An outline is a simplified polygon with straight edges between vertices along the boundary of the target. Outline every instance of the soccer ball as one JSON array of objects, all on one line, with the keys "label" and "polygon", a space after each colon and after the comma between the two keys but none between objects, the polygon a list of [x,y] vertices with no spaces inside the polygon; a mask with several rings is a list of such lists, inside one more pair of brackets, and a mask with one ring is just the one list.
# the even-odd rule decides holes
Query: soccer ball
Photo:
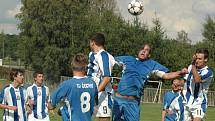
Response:
[{"label": "soccer ball", "polygon": [[128,12],[133,15],[140,15],[143,11],[144,10],[142,2],[133,0],[133,1],[128,4]]}]

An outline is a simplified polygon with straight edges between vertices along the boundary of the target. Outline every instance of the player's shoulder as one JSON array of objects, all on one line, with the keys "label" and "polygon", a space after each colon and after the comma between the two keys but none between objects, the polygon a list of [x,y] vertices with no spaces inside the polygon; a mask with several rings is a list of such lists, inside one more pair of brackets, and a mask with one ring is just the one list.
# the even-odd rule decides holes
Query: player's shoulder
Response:
[{"label": "player's shoulder", "polygon": [[171,91],[169,91],[165,93],[165,96],[169,98],[170,97],[174,96],[175,94]]},{"label": "player's shoulder", "polygon": [[127,55],[123,56],[116,56],[115,59],[118,59],[128,61],[136,61],[138,60],[134,57],[132,56],[128,56]]},{"label": "player's shoulder", "polygon": [[204,70],[208,72],[206,73],[211,73],[209,74],[213,75],[213,69],[207,66],[206,67]]},{"label": "player's shoulder", "polygon": [[92,83],[96,83],[95,82],[91,77],[86,77],[86,79],[84,79]]},{"label": "player's shoulder", "polygon": [[108,56],[109,57],[113,57],[110,53],[104,50],[102,51],[101,51],[100,55],[102,56],[100,57]]},{"label": "player's shoulder", "polygon": [[8,84],[6,85],[1,89],[4,90],[11,88],[11,84]]},{"label": "player's shoulder", "polygon": [[31,89],[36,85],[33,84],[29,84],[31,85],[27,86],[27,90]]},{"label": "player's shoulder", "polygon": [[156,64],[160,64],[160,63],[152,59],[148,59],[144,61],[143,62],[155,65]]},{"label": "player's shoulder", "polygon": [[46,85],[42,85],[47,89],[48,89],[50,88]]},{"label": "player's shoulder", "polygon": [[200,70],[201,72],[202,77],[203,76],[212,77],[213,76],[213,72],[212,68],[210,68],[207,66],[206,66]]}]

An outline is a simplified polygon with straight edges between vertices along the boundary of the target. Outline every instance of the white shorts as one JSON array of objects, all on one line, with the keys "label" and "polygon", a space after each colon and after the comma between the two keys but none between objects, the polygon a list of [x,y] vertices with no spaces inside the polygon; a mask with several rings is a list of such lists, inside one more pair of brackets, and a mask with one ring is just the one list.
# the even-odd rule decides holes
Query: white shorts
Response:
[{"label": "white shorts", "polygon": [[206,108],[207,108],[206,104],[202,104],[202,102],[198,101],[194,101],[192,104],[188,105],[187,106],[187,110],[185,110],[185,117],[186,119],[197,118],[197,117],[203,119],[205,115]]},{"label": "white shorts", "polygon": [[108,95],[104,90],[103,92],[99,92],[98,95],[98,106],[96,107],[98,107],[96,115],[96,117],[111,117],[111,110],[108,105]]},{"label": "white shorts", "polygon": [[28,121],[50,121],[49,116],[50,115],[45,116],[47,117],[43,119],[36,119],[33,115],[33,111],[28,117]]}]

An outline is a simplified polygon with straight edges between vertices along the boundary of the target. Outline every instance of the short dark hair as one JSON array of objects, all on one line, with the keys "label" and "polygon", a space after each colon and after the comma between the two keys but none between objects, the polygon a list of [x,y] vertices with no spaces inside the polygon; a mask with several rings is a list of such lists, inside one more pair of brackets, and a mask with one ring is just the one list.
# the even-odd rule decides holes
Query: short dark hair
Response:
[{"label": "short dark hair", "polygon": [[138,49],[137,54],[142,50],[143,50],[145,46],[149,46],[150,48],[149,52],[150,54],[152,49],[150,44],[146,43],[144,44],[142,45],[144,46],[142,46]]},{"label": "short dark hair", "polygon": [[204,58],[207,59],[209,57],[209,53],[208,49],[204,48],[200,48],[196,49],[196,52],[194,53],[200,53],[204,54]]},{"label": "short dark hair", "polygon": [[11,68],[10,76],[10,80],[13,81],[14,81],[14,77],[17,77],[18,74],[24,74],[24,71],[20,69],[17,69],[13,68],[12,70]]},{"label": "short dark hair", "polygon": [[105,35],[103,33],[97,32],[99,33],[95,33],[91,38],[91,41],[96,42],[94,43],[98,46],[103,46],[104,48],[105,42]]},{"label": "short dark hair", "polygon": [[45,74],[41,71],[36,71],[33,73],[33,77],[36,78],[38,74]]},{"label": "short dark hair", "polygon": [[71,69],[74,71],[86,72],[87,71],[87,67],[88,61],[87,56],[81,53],[77,53],[79,54],[76,54],[72,60],[71,65]]}]

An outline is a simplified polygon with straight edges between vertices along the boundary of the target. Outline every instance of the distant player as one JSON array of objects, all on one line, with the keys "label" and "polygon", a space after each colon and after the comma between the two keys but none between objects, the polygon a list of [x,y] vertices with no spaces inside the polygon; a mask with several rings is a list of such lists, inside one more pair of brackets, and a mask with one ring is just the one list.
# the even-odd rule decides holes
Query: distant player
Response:
[{"label": "distant player", "polygon": [[183,84],[182,84],[184,80],[182,79],[174,79],[172,82],[172,91],[168,91],[170,92],[165,93],[163,103],[162,120],[163,121],[184,121],[184,106],[183,102],[184,100],[182,95],[181,94],[182,88]]},{"label": "distant player", "polygon": [[150,56],[151,49],[149,45],[145,44],[138,52],[138,58],[135,58],[131,56],[123,56],[115,57],[117,64],[123,66],[123,73],[118,85],[118,92],[114,98],[113,115],[113,121],[139,121],[140,114],[139,105],[141,96],[143,95],[144,85],[148,78],[153,74],[161,78],[167,79],[171,79],[177,77],[178,77],[184,74],[186,70],[184,69],[180,71],[168,73],[168,69],[162,65],[155,61],[149,58]]},{"label": "distant player", "polygon": [[112,69],[115,63],[115,61],[112,55],[111,55],[104,49],[105,43],[105,38],[104,34],[100,33],[97,33],[93,35],[90,41],[90,46],[92,50],[92,52],[90,52],[89,57],[88,73],[87,75],[93,79],[96,83],[98,87],[99,94],[98,106],[98,110],[96,114],[96,117],[99,117],[99,120],[102,121],[109,121],[111,116],[112,100],[113,88],[112,90],[111,77]]},{"label": "distant player", "polygon": [[28,111],[28,121],[48,121],[50,120],[49,117],[47,105],[48,102],[50,102],[50,96],[49,89],[48,87],[44,85],[44,76],[43,72],[39,71],[35,71],[33,75],[34,80],[34,84],[27,88],[26,95],[26,100],[27,104],[26,107]]},{"label": "distant player", "polygon": [[96,84],[91,78],[87,78],[86,74],[88,61],[86,56],[82,54],[77,54],[73,59],[71,65],[73,73],[73,78],[69,80],[63,82],[54,92],[51,97],[51,104],[49,105],[49,109],[51,109],[55,108],[55,107],[59,101],[66,99],[68,100],[69,104],[68,110],[70,117],[69,121],[91,121],[91,115],[92,117],[94,107],[95,99],[97,96],[97,89]]},{"label": "distant player", "polygon": [[188,71],[189,73],[184,76],[186,77],[184,77],[186,81],[184,87],[183,93],[186,99],[186,103],[185,118],[186,121],[192,120],[193,117],[193,121],[201,121],[205,115],[207,106],[207,95],[209,88],[209,86],[213,78],[213,72],[206,64],[208,61],[209,53],[207,49],[201,48],[199,50],[198,48],[193,56],[193,60],[192,64],[188,67]]},{"label": "distant player", "polygon": [[5,109],[4,110],[3,121],[27,121],[26,113],[25,108],[25,95],[21,86],[24,82],[24,80],[23,71],[19,69],[12,69],[11,73],[10,74],[10,80],[13,81],[12,83],[4,88],[3,89],[1,93],[1,96],[0,101],[1,105],[0,106]]}]

